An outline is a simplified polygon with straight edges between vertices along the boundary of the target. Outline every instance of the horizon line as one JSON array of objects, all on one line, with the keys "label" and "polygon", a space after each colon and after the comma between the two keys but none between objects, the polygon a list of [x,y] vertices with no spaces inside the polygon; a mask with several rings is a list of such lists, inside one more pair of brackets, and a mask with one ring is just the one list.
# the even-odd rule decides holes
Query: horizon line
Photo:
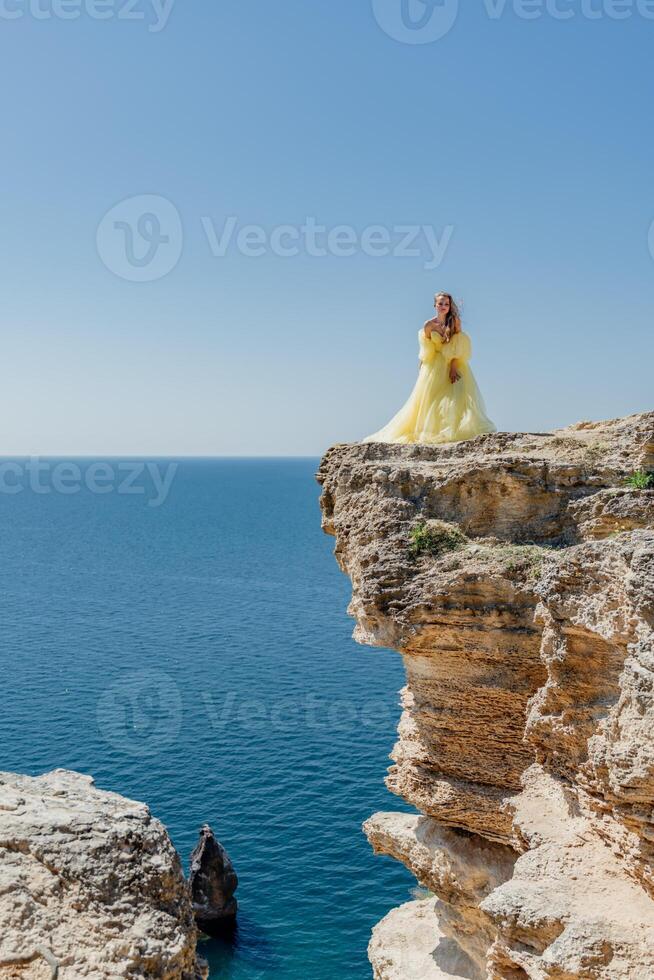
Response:
[{"label": "horizon line", "polygon": [[321,453],[303,454],[219,454],[131,453],[120,453],[116,452],[104,453],[100,452],[92,453],[41,452],[5,453],[0,451],[0,460],[21,460],[37,458],[48,459],[87,459],[91,460],[104,459],[118,460],[122,459],[145,460],[159,459],[198,460],[229,459],[310,459],[321,458],[326,450]]}]

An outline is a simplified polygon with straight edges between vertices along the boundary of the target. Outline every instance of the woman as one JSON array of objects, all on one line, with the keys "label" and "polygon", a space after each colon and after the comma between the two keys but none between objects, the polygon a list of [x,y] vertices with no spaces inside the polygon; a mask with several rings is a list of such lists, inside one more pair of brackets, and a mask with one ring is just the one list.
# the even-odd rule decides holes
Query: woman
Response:
[{"label": "woman", "polygon": [[462,332],[460,315],[453,297],[447,293],[437,293],[434,304],[437,316],[426,322],[418,333],[421,363],[417,381],[407,402],[385,427],[361,442],[418,443],[439,444],[468,439],[481,434],[496,431],[496,427],[486,415],[483,399],[468,363],[471,353],[470,337]]}]

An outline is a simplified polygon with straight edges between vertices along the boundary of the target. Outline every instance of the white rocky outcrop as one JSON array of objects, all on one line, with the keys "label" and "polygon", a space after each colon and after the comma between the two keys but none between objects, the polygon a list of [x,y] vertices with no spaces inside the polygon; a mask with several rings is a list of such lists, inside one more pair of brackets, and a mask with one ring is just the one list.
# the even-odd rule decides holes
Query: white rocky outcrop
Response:
[{"label": "white rocky outcrop", "polygon": [[[324,457],[318,474],[324,530],[336,537],[335,555],[354,586],[349,610],[356,620],[355,637],[361,642],[400,651],[407,673],[399,735],[387,781],[389,788],[416,807],[420,815],[377,814],[364,827],[375,850],[400,859],[435,896],[391,912],[374,931],[369,950],[377,980],[448,976],[497,980],[601,978],[608,980],[650,980],[654,973],[654,490],[630,488],[624,481],[631,473],[654,469],[654,413],[599,423],[581,423],[553,433],[498,433],[440,447],[376,444],[336,445]],[[422,526],[422,546],[412,546],[411,533]]]},{"label": "white rocky outcrop", "polygon": [[152,816],[147,806],[95,788],[92,778],[62,769],[35,777],[0,772],[0,980],[38,980],[56,977],[60,980],[106,980],[110,978],[159,978],[163,980],[194,980],[207,974],[196,962],[196,932],[190,896],[178,856],[163,825]]}]

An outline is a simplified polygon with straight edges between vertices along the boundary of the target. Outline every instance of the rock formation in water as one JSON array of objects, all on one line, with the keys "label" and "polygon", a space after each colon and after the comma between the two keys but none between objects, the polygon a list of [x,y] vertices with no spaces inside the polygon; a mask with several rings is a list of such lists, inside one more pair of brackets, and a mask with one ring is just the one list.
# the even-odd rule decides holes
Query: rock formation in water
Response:
[{"label": "rock formation in water", "polygon": [[91,777],[57,769],[38,778],[0,772],[0,980],[44,980],[56,977],[60,980],[106,980],[117,977],[168,980],[196,980],[207,975],[207,968],[196,960],[196,931],[189,892],[178,856],[163,825],[152,816],[147,806],[95,788]]},{"label": "rock formation in water", "polygon": [[356,618],[355,638],[364,644],[394,648],[403,655],[407,677],[402,716],[387,785],[420,813],[377,813],[364,826],[374,850],[402,861],[434,897],[395,909],[375,928],[369,950],[375,977],[381,980],[596,978],[646,980],[654,976],[654,490],[626,486],[628,476],[654,470],[654,413],[599,423],[582,423],[551,433],[498,433],[443,447],[372,444],[336,445],[325,454],[318,473],[324,530],[336,538],[335,556],[354,587],[349,612]]},{"label": "rock formation in water", "polygon": [[222,936],[233,928],[237,909],[237,901],[234,894],[238,885],[238,879],[231,861],[226,851],[215,837],[211,828],[205,824],[200,831],[200,838],[191,855],[189,883],[191,891],[193,910],[198,928],[207,935],[214,937]]}]

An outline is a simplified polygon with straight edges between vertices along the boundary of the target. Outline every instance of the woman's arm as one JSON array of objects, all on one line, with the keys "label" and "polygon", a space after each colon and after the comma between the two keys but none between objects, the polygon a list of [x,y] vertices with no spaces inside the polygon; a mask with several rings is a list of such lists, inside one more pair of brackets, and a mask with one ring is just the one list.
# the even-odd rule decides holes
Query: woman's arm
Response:
[{"label": "woman's arm", "polygon": [[461,377],[461,368],[469,359],[471,355],[471,345],[469,336],[462,332],[453,335],[450,341],[443,349],[448,359],[448,374],[450,382],[454,385]]},{"label": "woman's arm", "polygon": [[453,335],[444,349],[449,359],[457,359],[462,364],[468,361],[471,356],[471,345],[470,338],[465,332],[460,332]]}]

